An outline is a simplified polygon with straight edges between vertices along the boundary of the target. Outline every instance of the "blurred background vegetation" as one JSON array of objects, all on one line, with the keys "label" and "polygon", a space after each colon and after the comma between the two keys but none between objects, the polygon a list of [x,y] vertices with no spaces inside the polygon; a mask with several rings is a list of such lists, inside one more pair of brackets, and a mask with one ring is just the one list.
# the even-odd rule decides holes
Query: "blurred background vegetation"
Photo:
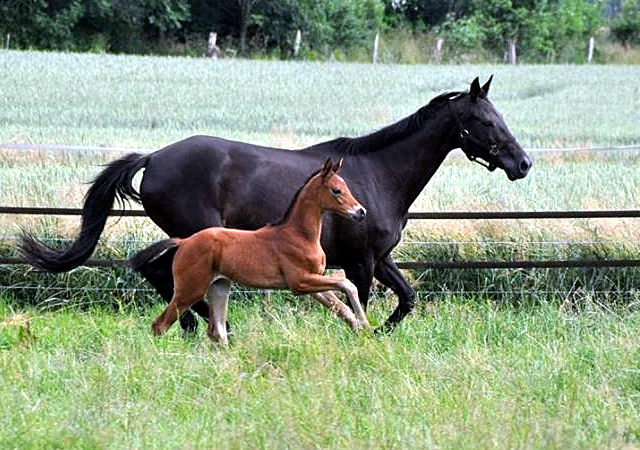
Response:
[{"label": "blurred background vegetation", "polygon": [[[587,41],[594,36],[596,42],[594,60],[600,62],[640,62],[640,0],[223,0],[214,2],[202,0],[5,0],[0,3],[0,43],[4,48],[202,56],[206,52],[209,32],[216,32],[222,57],[236,56],[287,59],[294,57],[294,40],[298,29],[303,37],[297,59],[370,61],[375,34],[379,35],[379,61],[390,63],[454,62],[458,63],[497,62],[505,61],[508,43],[515,43],[518,61],[528,63],[579,63],[585,61]],[[440,39],[444,42],[441,54],[434,56],[435,41]]]}]

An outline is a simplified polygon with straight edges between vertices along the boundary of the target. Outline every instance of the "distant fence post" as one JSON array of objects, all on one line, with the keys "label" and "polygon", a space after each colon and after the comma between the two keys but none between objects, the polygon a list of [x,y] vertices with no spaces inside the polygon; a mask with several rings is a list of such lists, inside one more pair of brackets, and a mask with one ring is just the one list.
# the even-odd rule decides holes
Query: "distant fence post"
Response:
[{"label": "distant fence post", "polygon": [[209,35],[208,46],[207,54],[211,59],[216,60],[218,59],[220,52],[220,50],[217,45],[217,33],[212,31]]},{"label": "distant fence post", "polygon": [[10,37],[11,37],[10,33],[7,33],[6,45],[6,49],[9,49],[10,45]]},{"label": "distant fence post", "polygon": [[377,32],[374,39],[372,62],[374,64],[376,64],[378,60],[379,42],[379,35]]},{"label": "distant fence post", "polygon": [[594,37],[590,37],[590,38],[587,45],[587,63],[589,63],[592,61],[593,57],[595,42],[595,41]]},{"label": "distant fence post", "polygon": [[442,58],[442,51],[444,40],[445,39],[441,37],[437,37],[435,41],[434,54],[434,60],[436,63],[440,63]]},{"label": "distant fence post", "polygon": [[301,41],[302,37],[300,28],[298,29],[296,33],[294,44],[293,53],[293,57],[297,57],[299,53],[301,45]]},{"label": "distant fence post", "polygon": [[507,40],[507,48],[505,56],[505,60],[511,64],[516,64],[517,62],[516,44],[517,40],[516,38],[511,38]]}]

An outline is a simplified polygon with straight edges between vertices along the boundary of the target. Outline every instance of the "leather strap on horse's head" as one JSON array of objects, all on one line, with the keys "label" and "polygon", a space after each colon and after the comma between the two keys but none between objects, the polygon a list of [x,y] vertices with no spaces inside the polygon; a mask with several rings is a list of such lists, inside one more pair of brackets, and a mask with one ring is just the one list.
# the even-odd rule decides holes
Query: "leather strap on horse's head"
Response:
[{"label": "leather strap on horse's head", "polygon": [[478,159],[479,157],[471,153],[466,143],[470,142],[482,148],[487,148],[489,155],[496,156],[510,143],[515,139],[511,138],[500,143],[501,144],[489,143],[484,141],[471,134],[464,125],[457,110],[451,105],[451,99],[447,102],[450,111],[456,122],[458,129],[460,141],[460,147],[470,161],[477,163],[488,169],[489,171],[493,171],[498,167],[495,163]]}]

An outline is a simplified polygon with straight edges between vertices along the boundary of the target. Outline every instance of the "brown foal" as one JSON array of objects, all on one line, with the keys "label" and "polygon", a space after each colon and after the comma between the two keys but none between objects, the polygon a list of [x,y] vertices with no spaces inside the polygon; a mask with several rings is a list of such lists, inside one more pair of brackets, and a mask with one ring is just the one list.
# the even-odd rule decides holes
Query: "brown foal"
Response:
[{"label": "brown foal", "polygon": [[[326,257],[320,243],[323,212],[332,211],[356,220],[362,220],[366,214],[365,208],[354,198],[345,182],[338,174],[342,160],[334,165],[329,158],[321,170],[312,176],[297,193],[283,222],[277,225],[268,225],[254,231],[213,227],[202,230],[185,239],[169,239],[156,244],[132,258],[151,258],[172,247],[178,246],[173,262],[174,293],[171,302],[153,323],[152,330],[155,335],[161,335],[195,302],[206,296],[210,305],[208,334],[213,342],[227,343],[226,321],[229,289],[232,281],[249,286],[268,289],[290,289],[295,295],[314,294],[315,298],[342,318],[354,329],[370,326],[359,301],[356,287],[346,277],[324,276]],[[347,295],[354,313],[331,292],[337,289]]]}]

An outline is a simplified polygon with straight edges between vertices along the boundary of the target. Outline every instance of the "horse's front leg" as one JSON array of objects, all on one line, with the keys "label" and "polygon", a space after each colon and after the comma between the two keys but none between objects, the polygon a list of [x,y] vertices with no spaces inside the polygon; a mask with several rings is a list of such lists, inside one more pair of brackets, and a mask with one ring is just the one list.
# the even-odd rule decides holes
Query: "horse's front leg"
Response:
[{"label": "horse's front leg", "polygon": [[375,277],[386,286],[390,288],[398,297],[399,302],[396,308],[383,325],[383,330],[388,332],[392,331],[403,318],[413,310],[415,303],[415,293],[398,268],[390,256],[387,256],[376,265],[375,270]]},{"label": "horse's front leg", "polygon": [[307,294],[337,290],[343,292],[349,299],[352,308],[358,321],[358,325],[367,328],[371,328],[358,297],[358,290],[352,282],[345,278],[335,278],[313,273],[305,273],[303,274],[298,274],[294,277],[295,281],[288,283],[292,291],[296,294]]}]

